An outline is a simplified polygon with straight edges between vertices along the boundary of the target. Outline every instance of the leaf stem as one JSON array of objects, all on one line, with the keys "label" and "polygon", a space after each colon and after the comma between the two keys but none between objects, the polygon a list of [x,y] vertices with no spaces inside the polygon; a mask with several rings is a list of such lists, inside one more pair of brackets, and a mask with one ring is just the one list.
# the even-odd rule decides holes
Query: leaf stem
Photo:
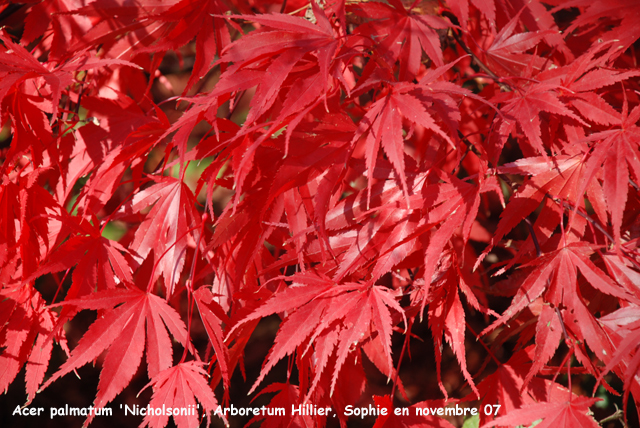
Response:
[{"label": "leaf stem", "polygon": [[531,222],[528,218],[525,218],[524,220],[529,230],[530,235],[533,241],[536,251],[537,257],[540,257],[542,254],[541,248],[538,240],[533,228],[533,226]]},{"label": "leaf stem", "polygon": [[406,322],[408,322],[407,329],[406,328],[405,338],[399,359],[394,378],[393,386],[392,391],[390,397],[392,401],[394,396],[397,388],[397,384],[399,376],[399,372],[404,356],[406,348],[407,349],[411,334],[411,330],[413,323],[413,318],[411,318]]}]

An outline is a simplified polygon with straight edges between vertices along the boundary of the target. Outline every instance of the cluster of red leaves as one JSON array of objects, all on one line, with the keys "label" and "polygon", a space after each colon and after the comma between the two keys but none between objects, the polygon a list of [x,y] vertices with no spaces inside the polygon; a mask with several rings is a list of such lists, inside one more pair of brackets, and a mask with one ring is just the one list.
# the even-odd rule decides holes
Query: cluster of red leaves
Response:
[{"label": "cluster of red leaves", "polygon": [[[40,390],[89,362],[100,361],[101,373],[94,406],[105,406],[128,386],[145,357],[153,406],[187,406],[199,402],[202,415],[210,419],[218,404],[212,390],[221,382],[226,404],[233,373],[243,367],[244,351],[261,319],[276,314],[282,319],[275,340],[251,391],[274,394],[270,406],[288,407],[304,403],[333,407],[345,427],[344,406],[373,399],[361,360],[368,359],[391,382],[390,395],[374,397],[379,407],[444,405],[450,397],[441,376],[445,342],[456,357],[471,400],[478,406],[501,404],[499,417],[480,416],[483,426],[515,426],[545,419],[539,426],[597,427],[588,409],[597,399],[571,393],[571,374],[590,377],[611,390],[603,379],[611,370],[623,380],[625,408],[629,392],[640,401],[640,127],[640,72],[636,60],[640,27],[640,5],[634,0],[512,0],[259,2],[236,0],[124,1],[44,0],[0,5],[0,231],[0,391],[5,391],[25,365],[27,402]],[[411,403],[399,374],[401,363],[411,355],[412,327],[426,322],[434,344],[437,382],[445,401]],[[486,345],[487,364],[474,374],[467,367],[465,337],[476,334],[465,320],[478,313],[486,324],[477,337]],[[83,310],[97,311],[98,317],[69,352],[63,326]],[[375,426],[452,426],[444,419],[411,415],[380,417]],[[326,416],[264,417],[263,426],[325,426]],[[164,72],[167,58],[177,58],[188,79],[177,93]],[[288,378],[266,386],[262,381],[281,360],[288,360]],[[69,357],[45,380],[55,342]],[[206,350],[194,346],[192,324],[202,325],[208,337]],[[56,280],[56,296],[44,298],[38,285]],[[141,425],[165,427],[168,418],[146,417]],[[197,424],[198,416],[174,418],[179,428]],[[104,231],[113,224],[125,230],[117,242]],[[192,165],[207,165],[192,182]],[[394,352],[392,336],[402,341],[401,352]],[[209,89],[202,84],[212,75],[217,83]],[[496,303],[511,298],[506,311]],[[222,201],[220,188],[233,195]],[[569,389],[558,381],[566,373]]]}]

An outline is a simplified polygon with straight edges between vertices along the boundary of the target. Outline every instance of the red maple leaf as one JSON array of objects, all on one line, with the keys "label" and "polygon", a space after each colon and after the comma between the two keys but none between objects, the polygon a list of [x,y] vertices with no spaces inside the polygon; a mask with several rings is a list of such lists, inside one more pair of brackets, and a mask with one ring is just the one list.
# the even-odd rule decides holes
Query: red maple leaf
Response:
[{"label": "red maple leaf", "polygon": [[414,13],[406,8],[400,0],[391,0],[389,5],[379,2],[370,2],[354,4],[349,6],[349,11],[363,18],[373,19],[371,23],[362,26],[360,30],[368,38],[378,39],[379,43],[376,47],[378,54],[388,62],[389,66],[400,60],[399,76],[400,80],[409,80],[417,77],[421,61],[422,50],[438,68],[444,65],[443,55],[437,30],[443,30],[452,26],[448,21],[426,14]]},{"label": "red maple leaf", "polygon": [[[54,327],[57,322],[57,315],[47,307],[40,294],[31,287],[26,286],[11,292],[7,290],[0,293],[2,314],[0,318],[0,347],[6,348],[0,356],[0,390],[6,393],[8,388],[22,367],[26,363],[25,377],[28,404],[32,401],[44,379],[49,363],[53,347],[53,337]],[[55,336],[56,341],[68,352],[64,335],[58,332]]]},{"label": "red maple leaf", "polygon": [[[169,306],[165,300],[153,294],[143,292],[135,287],[127,290],[108,290],[91,294],[78,300],[64,301],[63,306],[72,306],[76,309],[108,310],[89,327],[87,333],[73,350],[69,358],[51,378],[43,385],[43,389],[64,375],[99,357],[107,349],[94,406],[100,408],[107,404],[128,385],[137,370],[146,346],[147,368],[150,379],[172,366],[172,350],[171,341],[167,329],[179,343],[186,347],[188,340],[185,325],[174,309]],[[93,419],[91,415],[87,421]]]},{"label": "red maple leaf", "polygon": [[640,364],[640,352],[639,348],[640,338],[640,318],[639,307],[636,305],[629,305],[599,319],[599,321],[605,328],[612,341],[615,351],[612,355],[607,355],[604,360],[607,364],[598,380],[598,384],[607,372],[619,365],[619,371],[622,375],[621,377],[624,381],[624,406],[626,411],[628,396],[633,383],[636,390],[638,382],[636,378]]},{"label": "red maple leaf", "polygon": [[140,256],[146,258],[151,252],[156,263],[154,267],[154,274],[150,279],[150,284],[154,282],[161,274],[164,278],[164,284],[167,295],[173,294],[174,286],[182,271],[185,260],[185,252],[189,243],[189,238],[193,236],[197,243],[198,240],[201,218],[194,206],[195,202],[193,194],[184,182],[169,177],[153,178],[157,183],[137,194],[130,203],[121,210],[121,215],[139,212],[152,205],[153,207],[137,230],[131,247]]},{"label": "red maple leaf", "polygon": [[392,363],[391,359],[390,338],[393,326],[389,307],[402,314],[401,309],[390,292],[383,287],[354,284],[337,285],[332,281],[309,273],[294,277],[294,284],[288,288],[286,292],[279,293],[245,318],[234,329],[246,322],[275,313],[284,312],[288,314],[280,328],[274,344],[259,377],[254,384],[252,391],[256,388],[273,366],[286,355],[290,355],[302,345],[308,350],[313,344],[320,351],[318,366],[309,394],[313,391],[328,360],[335,351],[336,361],[331,383],[331,393],[334,390],[339,373],[354,345],[361,343],[374,334],[379,334],[382,339],[379,343],[386,358],[387,373],[391,373]]},{"label": "red maple leaf", "polygon": [[[207,427],[211,421],[211,413],[216,411],[219,407],[214,395],[206,380],[207,373],[202,367],[203,363],[192,361],[178,364],[159,372],[143,390],[152,385],[153,393],[149,406],[154,409],[171,409],[176,412],[171,415],[167,414],[147,413],[141,425],[157,428],[166,427],[170,415],[179,428],[193,427],[199,425],[199,414],[197,402],[203,406],[203,413],[207,418]],[[220,416],[228,427],[229,425],[223,412],[215,413]]]},{"label": "red maple leaf", "polygon": [[570,401],[550,403],[540,403],[522,407],[521,409],[515,410],[484,425],[482,428],[488,428],[494,426],[506,426],[513,427],[530,424],[541,419],[543,421],[536,425],[542,428],[548,428],[559,425],[564,427],[573,428],[581,428],[588,427],[595,428],[600,427],[590,414],[589,407],[601,399],[581,397]]}]

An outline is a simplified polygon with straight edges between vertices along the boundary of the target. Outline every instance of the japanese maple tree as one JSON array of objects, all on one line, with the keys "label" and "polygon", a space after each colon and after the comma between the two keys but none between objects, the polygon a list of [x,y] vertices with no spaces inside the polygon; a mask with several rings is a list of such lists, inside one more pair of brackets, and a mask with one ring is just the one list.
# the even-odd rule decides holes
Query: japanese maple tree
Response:
[{"label": "japanese maple tree", "polygon": [[[454,404],[480,410],[474,426],[590,427],[636,420],[640,397],[640,186],[640,3],[634,0],[322,0],[318,1],[190,0],[29,0],[0,4],[0,390],[30,405],[68,378],[89,393],[96,408],[122,403],[156,407],[197,407],[195,414],[172,417],[177,427],[254,423],[264,427],[385,426],[461,426],[465,418],[442,418],[415,411]],[[333,409],[331,414],[227,417],[218,408],[261,405],[288,409],[304,404]],[[376,419],[348,418],[347,405],[390,409]],[[128,418],[129,426],[165,427],[170,416]],[[101,375],[94,383],[71,376],[90,362]],[[393,414],[393,408],[409,408],[409,416]],[[90,415],[83,424],[101,423]]]}]

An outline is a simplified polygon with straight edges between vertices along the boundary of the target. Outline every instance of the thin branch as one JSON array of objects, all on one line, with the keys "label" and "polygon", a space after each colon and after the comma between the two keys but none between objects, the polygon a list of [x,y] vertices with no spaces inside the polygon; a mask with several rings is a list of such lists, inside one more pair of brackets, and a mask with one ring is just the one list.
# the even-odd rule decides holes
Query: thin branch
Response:
[{"label": "thin branch", "polygon": [[506,83],[485,64],[469,49],[459,36],[455,30],[451,32],[456,41],[465,52],[472,57],[477,66],[481,69],[497,83],[503,91],[507,92],[511,92],[513,90],[510,85]]},{"label": "thin branch", "polygon": [[606,423],[618,420],[622,424],[623,428],[627,428],[627,424],[625,423],[624,412],[616,407],[616,412],[598,422],[602,427]]}]

